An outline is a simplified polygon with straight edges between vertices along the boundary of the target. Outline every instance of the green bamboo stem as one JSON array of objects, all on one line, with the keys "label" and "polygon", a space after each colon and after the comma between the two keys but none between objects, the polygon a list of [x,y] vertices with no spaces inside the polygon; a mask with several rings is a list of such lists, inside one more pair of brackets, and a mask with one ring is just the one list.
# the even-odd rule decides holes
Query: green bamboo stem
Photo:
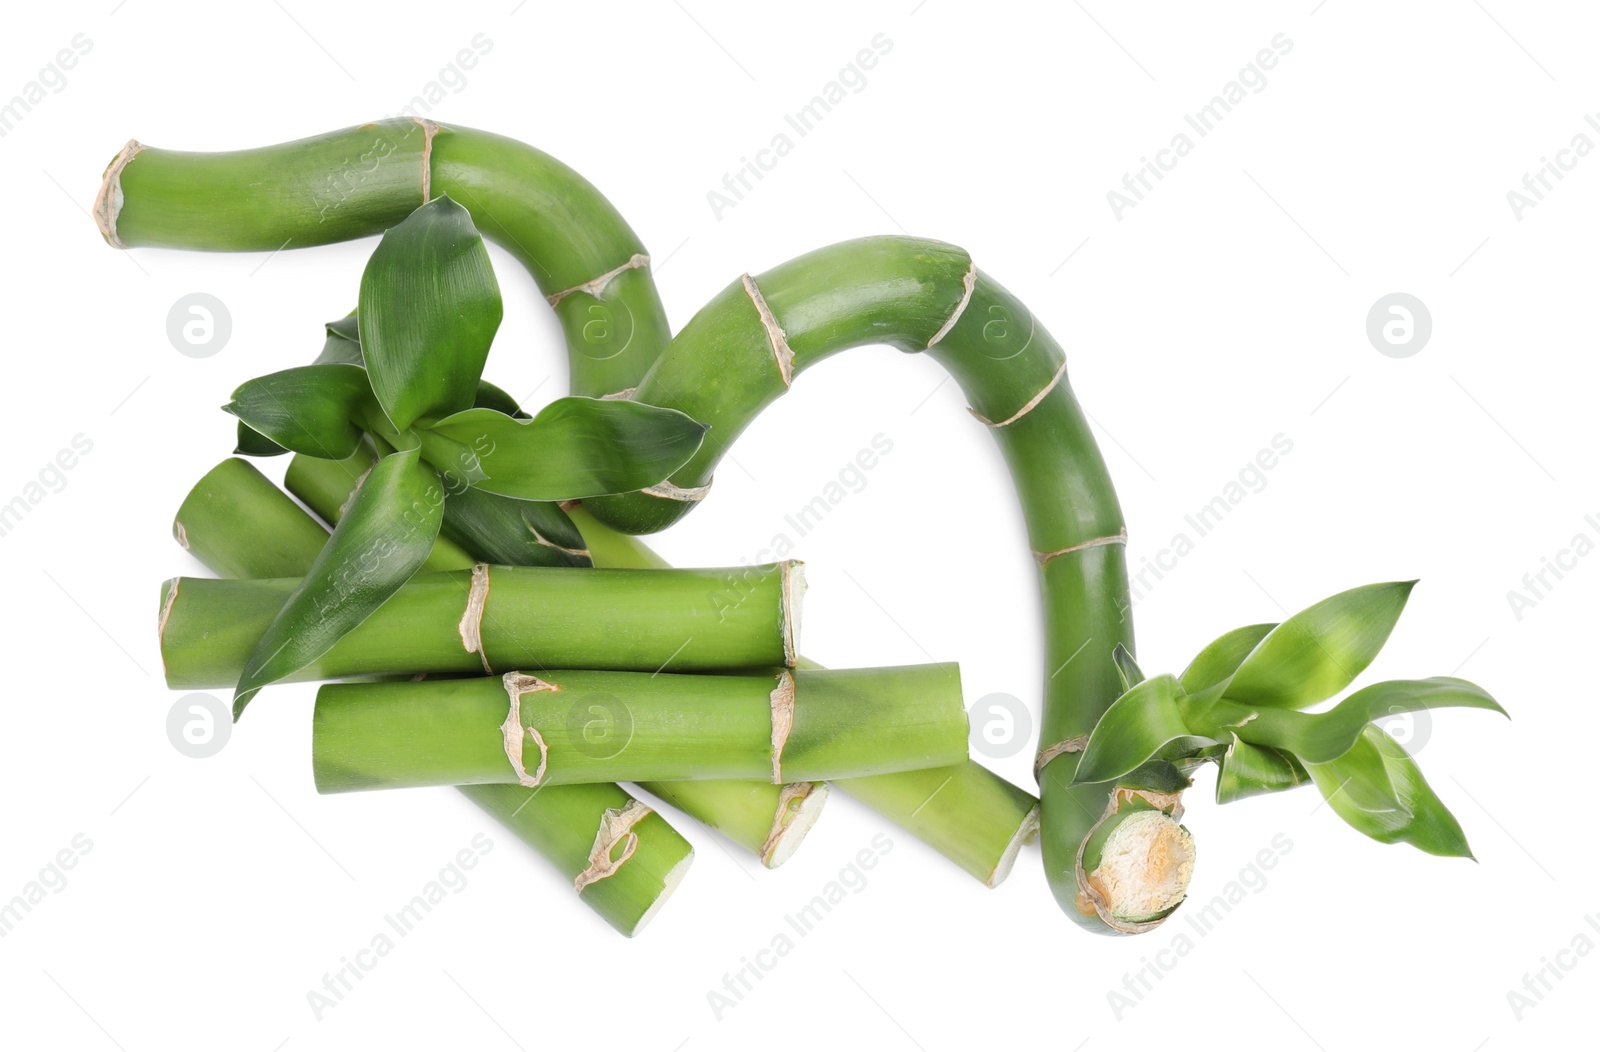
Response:
[{"label": "green bamboo stem", "polygon": [[[598,781],[670,781],[700,779],[769,779],[776,784],[951,765],[965,759],[967,727],[957,670],[948,664],[886,668],[715,675],[658,674],[583,670],[508,673],[505,677],[395,683],[326,684],[318,693],[313,724],[313,772],[320,792],[488,783],[556,785]],[[587,735],[591,718],[608,721],[597,740]]]},{"label": "green bamboo stem", "polygon": [[[828,793],[824,783],[800,782],[779,786],[766,782],[708,779],[686,784],[646,781],[640,786],[757,855],[771,869],[790,858],[822,811]],[[337,462],[294,455],[286,472],[286,486],[306,505],[331,523],[375,455],[365,450],[349,461]],[[601,528],[594,531],[600,558],[615,549],[619,557],[601,564],[620,569],[667,569],[667,564],[632,537]],[[578,548],[588,543],[564,513],[561,518],[572,530],[572,540]],[[735,584],[741,583],[748,568],[741,568]],[[732,598],[736,593],[732,586],[722,591]],[[473,564],[470,554],[463,565]]]},{"label": "green bamboo stem", "polygon": [[[474,569],[417,574],[362,624],[286,682],[400,674],[493,674],[520,668],[580,668],[661,671],[703,671],[792,664],[801,566],[787,562],[735,570],[640,570],[477,565]],[[226,580],[175,578],[163,584],[159,639],[169,687],[175,689],[219,689],[235,683],[256,645],[299,582],[297,578]],[[744,585],[736,602],[728,598],[726,581],[737,573]]]},{"label": "green bamboo stem", "polygon": [[[833,784],[910,832],[991,888],[1006,880],[1022,847],[1038,834],[1038,800],[970,758],[958,765],[835,780]],[[669,565],[635,536],[619,533],[600,523],[581,503],[566,510],[583,534],[597,566],[665,567]],[[663,787],[651,782],[642,787],[700,819],[693,799],[672,791],[685,783]],[[800,668],[821,668],[802,656],[796,662]]]},{"label": "green bamboo stem", "polygon": [[[1105,813],[1127,799],[1107,785],[1068,787],[1081,743],[1122,688],[1111,655],[1118,642],[1132,650],[1123,519],[1110,478],[1090,430],[1065,380],[1065,358],[1057,344],[1017,299],[976,269],[966,252],[940,242],[885,236],[834,245],[733,283],[692,318],[637,386],[638,400],[672,406],[712,426],[699,453],[667,482],[649,491],[585,501],[598,520],[628,533],[653,532],[679,520],[708,491],[716,464],[759,411],[786,391],[796,374],[834,353],[859,345],[886,343],[907,352],[926,351],[947,368],[1002,448],[1019,494],[1044,593],[1047,660],[1040,758],[1042,839],[1047,876],[1062,909],[1092,931],[1144,931],[1150,921],[1126,917],[1096,889],[1092,869],[1080,873],[1080,850],[1090,833],[1113,830],[1121,819]],[[1168,886],[1170,866],[1189,862],[1153,856],[1143,884]]]},{"label": "green bamboo stem", "polygon": [[222,251],[277,251],[381,234],[431,198],[445,194],[468,209],[478,229],[526,266],[561,320],[573,365],[573,393],[597,397],[622,391],[647,367],[669,336],[664,310],[648,271],[649,260],[639,239],[608,201],[576,172],[542,152],[505,137],[420,119],[393,118],[269,147],[221,153],[170,151],[130,141],[109,166],[93,211],[104,237],[117,248],[152,246]]},{"label": "green bamboo stem", "polygon": [[[693,848],[667,821],[615,784],[594,783],[529,789],[521,786],[465,786],[460,790],[572,881],[580,899],[620,933],[632,938],[654,916],[684,876],[693,857]],[[216,572],[227,574],[302,573],[320,551],[328,533],[248,463],[230,458],[202,478],[183,505],[179,521],[185,523],[189,550]]]}]

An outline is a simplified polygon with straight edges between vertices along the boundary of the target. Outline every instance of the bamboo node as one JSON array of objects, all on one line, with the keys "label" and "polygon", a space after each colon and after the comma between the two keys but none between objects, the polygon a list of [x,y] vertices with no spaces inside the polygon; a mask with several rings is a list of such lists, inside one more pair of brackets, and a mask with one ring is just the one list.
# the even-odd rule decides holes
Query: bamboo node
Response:
[{"label": "bamboo node", "polygon": [[791,387],[794,373],[794,351],[788,346],[786,333],[778,322],[753,278],[747,272],[741,278],[744,289],[754,305],[767,335],[771,351],[776,361],[783,384],[786,388]]},{"label": "bamboo node", "polygon": [[477,563],[472,568],[467,602],[458,626],[458,633],[465,651],[478,655],[485,674],[493,674],[493,669],[485,652],[482,637],[482,627],[490,585],[489,564]]},{"label": "bamboo node", "polygon": [[106,169],[92,211],[97,225],[107,243],[119,249],[126,249],[127,245],[121,240],[117,232],[117,220],[125,201],[121,183],[122,172],[145,147],[135,139],[130,139]]},{"label": "bamboo node", "polygon": [[1063,548],[1048,552],[1041,552],[1035,551],[1033,555],[1037,563],[1042,566],[1059,557],[1075,552],[1102,546],[1127,543],[1127,531],[1125,527],[1116,534],[1093,539]]},{"label": "bamboo node", "polygon": [[710,490],[711,486],[709,482],[703,486],[688,488],[679,487],[668,481],[639,491],[649,496],[689,503],[697,502],[704,499]]},{"label": "bamboo node", "polygon": [[598,297],[613,280],[626,271],[650,266],[650,257],[643,253],[635,253],[624,263],[586,282],[558,292],[547,297],[550,307],[557,307],[564,298],[577,293],[584,293]]},{"label": "bamboo node", "polygon": [[544,536],[530,523],[525,523],[529,531],[534,538],[536,543],[575,557],[589,558],[591,553],[587,548],[570,548],[555,543]]},{"label": "bamboo node", "polygon": [[[637,799],[631,799],[624,808],[609,808],[604,811],[594,842],[588,857],[589,866],[575,877],[573,883],[575,891],[582,892],[588,885],[615,874],[634,853],[638,844],[638,837],[632,827],[653,813],[652,809]],[[620,853],[613,854],[619,842],[622,846]]]},{"label": "bamboo node", "polygon": [[781,583],[780,618],[785,665],[792,668],[796,664],[800,619],[800,600],[805,590],[804,563],[797,560],[785,560],[780,566]]},{"label": "bamboo node", "polygon": [[969,266],[962,279],[963,293],[953,311],[943,324],[928,341],[926,347],[931,348],[941,341],[959,321],[968,305],[974,292],[977,276],[975,261],[969,260]]},{"label": "bamboo node", "polygon": [[991,428],[1001,428],[1013,424],[1037,407],[1060,382],[1066,372],[1067,364],[1064,358],[1049,382],[1042,388],[1026,403],[1009,417],[997,422],[988,419],[973,409],[967,410],[978,420]]},{"label": "bamboo node", "polygon": [[[509,714],[501,727],[505,752],[520,785],[531,788],[539,786],[546,771],[548,758],[548,749],[537,729],[531,726],[524,727],[521,720],[520,701],[523,694],[544,691],[560,691],[559,685],[547,682],[522,672],[513,671],[504,675],[502,681],[509,699]],[[524,765],[524,739],[531,739],[538,748],[540,760],[531,776]]]},{"label": "bamboo node", "polygon": [[639,387],[633,386],[616,392],[605,394],[600,396],[601,400],[631,400],[636,394]]},{"label": "bamboo node", "polygon": [[1040,750],[1037,755],[1034,766],[1034,775],[1037,783],[1045,766],[1059,755],[1070,753],[1079,753],[1085,749],[1089,740],[1089,735],[1082,735],[1057,742]]},{"label": "bamboo node", "polygon": [[424,140],[421,155],[422,172],[421,179],[422,203],[427,204],[431,199],[431,156],[434,139],[439,130],[439,125],[430,119],[419,117],[413,117],[413,121],[424,131]]},{"label": "bamboo node", "polygon": [[771,718],[771,753],[772,783],[781,785],[784,781],[781,769],[782,753],[793,725],[795,701],[795,682],[791,673],[786,668],[778,673],[776,686],[770,694]]}]

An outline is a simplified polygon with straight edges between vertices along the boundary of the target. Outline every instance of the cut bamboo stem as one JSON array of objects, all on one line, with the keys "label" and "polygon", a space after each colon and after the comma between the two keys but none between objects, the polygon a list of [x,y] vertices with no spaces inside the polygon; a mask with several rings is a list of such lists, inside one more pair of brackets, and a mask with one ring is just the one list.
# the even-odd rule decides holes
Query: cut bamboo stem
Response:
[{"label": "cut bamboo stem", "polygon": [[[496,674],[519,668],[579,668],[650,671],[700,671],[786,665],[793,661],[800,563],[785,563],[735,569],[641,570],[477,565],[473,569],[419,574],[323,655],[287,679],[299,681],[391,674]],[[181,689],[223,688],[233,684],[268,626],[299,583],[298,579],[232,580],[176,578],[163,584],[160,644],[169,687]],[[741,591],[729,592],[729,578],[740,581]]]},{"label": "cut bamboo stem", "polygon": [[[580,899],[616,930],[632,938],[656,914],[686,873],[693,857],[693,847],[663,818],[615,784],[595,783],[530,789],[517,785],[464,787],[461,791],[571,880]],[[328,533],[249,463],[231,458],[205,475],[185,501],[178,521],[186,523],[189,550],[216,572],[250,575],[304,571],[320,551]]]},{"label": "cut bamboo stem", "polygon": [[949,664],[870,669],[778,671],[774,674],[685,675],[577,670],[508,673],[502,678],[324,685],[318,692],[313,725],[313,769],[320,793],[435,785],[518,783],[532,787],[600,781],[670,781],[700,779],[768,779],[774,783],[869,775],[959,763],[966,758],[967,724],[957,669]]}]

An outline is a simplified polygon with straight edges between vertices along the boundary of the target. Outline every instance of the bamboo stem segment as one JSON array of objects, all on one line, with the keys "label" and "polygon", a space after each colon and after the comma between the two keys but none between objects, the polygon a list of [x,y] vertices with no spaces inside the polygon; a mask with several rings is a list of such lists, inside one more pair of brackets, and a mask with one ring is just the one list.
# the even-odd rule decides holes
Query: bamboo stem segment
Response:
[{"label": "bamboo stem segment", "polygon": [[[665,820],[614,783],[593,783],[532,789],[513,785],[464,787],[460,790],[573,881],[580,899],[616,930],[629,937],[637,934],[665,902],[685,874],[694,854],[691,845]],[[190,551],[217,572],[255,575],[305,571],[322,547],[328,533],[248,463],[229,459],[207,474],[185,500],[178,521],[186,524]],[[628,834],[605,852],[608,863],[597,870],[592,858],[603,831],[613,828],[620,815],[630,816]]]},{"label": "bamboo stem segment", "polygon": [[700,779],[810,781],[952,765],[966,758],[967,726],[958,673],[951,665],[854,670],[778,670],[776,674],[692,675],[582,670],[508,673],[500,679],[330,684],[319,689],[313,723],[313,769],[320,793],[415,786],[516,782],[530,787],[602,781],[670,781]]},{"label": "bamboo stem segment", "polygon": [[[303,681],[386,674],[493,674],[517,668],[581,668],[659,671],[698,671],[784,665],[793,653],[800,563],[786,563],[736,569],[652,570],[488,566],[415,576],[366,621],[290,679]],[[163,585],[160,643],[170,688],[205,689],[230,686],[298,580],[221,580],[178,578]],[[731,597],[725,583],[735,574],[743,589]]]}]

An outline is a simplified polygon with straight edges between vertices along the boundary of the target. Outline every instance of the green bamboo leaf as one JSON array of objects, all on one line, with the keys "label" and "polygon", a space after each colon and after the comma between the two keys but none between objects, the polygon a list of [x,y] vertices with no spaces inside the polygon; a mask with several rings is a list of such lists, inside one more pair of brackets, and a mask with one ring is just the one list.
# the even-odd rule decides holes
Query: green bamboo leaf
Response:
[{"label": "green bamboo leaf", "polygon": [[1247,742],[1234,733],[1229,735],[1226,750],[1218,759],[1216,803],[1224,804],[1254,796],[1291,789],[1310,782],[1309,774],[1296,757],[1284,751]]},{"label": "green bamboo leaf", "polygon": [[446,418],[421,431],[424,452],[435,465],[488,492],[534,501],[564,500],[643,489],[663,481],[698,450],[706,428],[680,412],[629,401],[565,397],[549,404],[531,420],[517,420],[492,410],[473,408]]},{"label": "green bamboo leaf", "polygon": [[1176,677],[1161,675],[1140,682],[1116,700],[1101,717],[1092,732],[1076,769],[1073,785],[1111,781],[1134,770],[1150,760],[1175,760],[1217,743],[1215,739],[1193,734],[1185,723],[1180,705],[1181,692]]},{"label": "green bamboo leaf", "polygon": [[1352,750],[1327,764],[1306,764],[1306,768],[1334,812],[1359,831],[1383,843],[1409,843],[1429,854],[1454,857],[1473,857],[1460,825],[1423,778],[1419,768],[1404,748],[1382,729],[1369,724]]},{"label": "green bamboo leaf", "polygon": [[512,418],[521,420],[530,419],[530,415],[524,412],[514,398],[501,388],[485,380],[479,381],[473,407],[494,410]]},{"label": "green bamboo leaf", "polygon": [[1306,763],[1328,763],[1353,748],[1368,724],[1385,716],[1436,708],[1457,707],[1488,709],[1505,715],[1504,709],[1482,688],[1466,680],[1436,676],[1430,679],[1383,681],[1354,692],[1326,712],[1311,714],[1275,709],[1262,709],[1238,730],[1242,737],[1255,744],[1289,750]]},{"label": "green bamboo leaf", "polygon": [[284,454],[289,451],[255,430],[241,420],[237,422],[235,454],[256,457],[270,457]]},{"label": "green bamboo leaf", "polygon": [[358,310],[360,345],[377,399],[397,431],[403,432],[420,419],[437,419],[472,407],[491,342],[502,318],[502,301],[485,246],[465,209],[442,195],[421,207],[385,234],[362,275]]},{"label": "green bamboo leaf", "polygon": [[325,459],[343,459],[353,454],[360,442],[363,431],[355,422],[372,397],[365,371],[351,365],[331,364],[296,367],[250,380],[235,390],[231,403],[223,407],[258,434],[286,449]]},{"label": "green bamboo leaf", "polygon": [[1226,689],[1228,698],[1251,705],[1301,709],[1329,698],[1349,685],[1373,660],[1389,636],[1416,581],[1372,584],[1337,594],[1299,612],[1270,631],[1239,665]]},{"label": "green bamboo leaf", "polygon": [[325,324],[325,345],[313,364],[340,364],[365,366],[360,344],[356,311],[337,321]]},{"label": "green bamboo leaf", "polygon": [[1115,664],[1125,692],[1146,678],[1142,672],[1132,654],[1120,641],[1113,649],[1113,660]]},{"label": "green bamboo leaf", "polygon": [[1276,622],[1240,627],[1224,634],[1203,649],[1180,675],[1180,684],[1185,692],[1195,694],[1224,682],[1232,676],[1240,664],[1270,631],[1277,627]]},{"label": "green bamboo leaf", "polygon": [[260,688],[300,669],[327,652],[342,637],[363,622],[414,574],[427,558],[439,530],[444,496],[437,474],[423,462],[418,449],[393,453],[379,461],[361,484],[321,553],[265,632],[245,666],[235,693],[234,714],[236,719]]}]

